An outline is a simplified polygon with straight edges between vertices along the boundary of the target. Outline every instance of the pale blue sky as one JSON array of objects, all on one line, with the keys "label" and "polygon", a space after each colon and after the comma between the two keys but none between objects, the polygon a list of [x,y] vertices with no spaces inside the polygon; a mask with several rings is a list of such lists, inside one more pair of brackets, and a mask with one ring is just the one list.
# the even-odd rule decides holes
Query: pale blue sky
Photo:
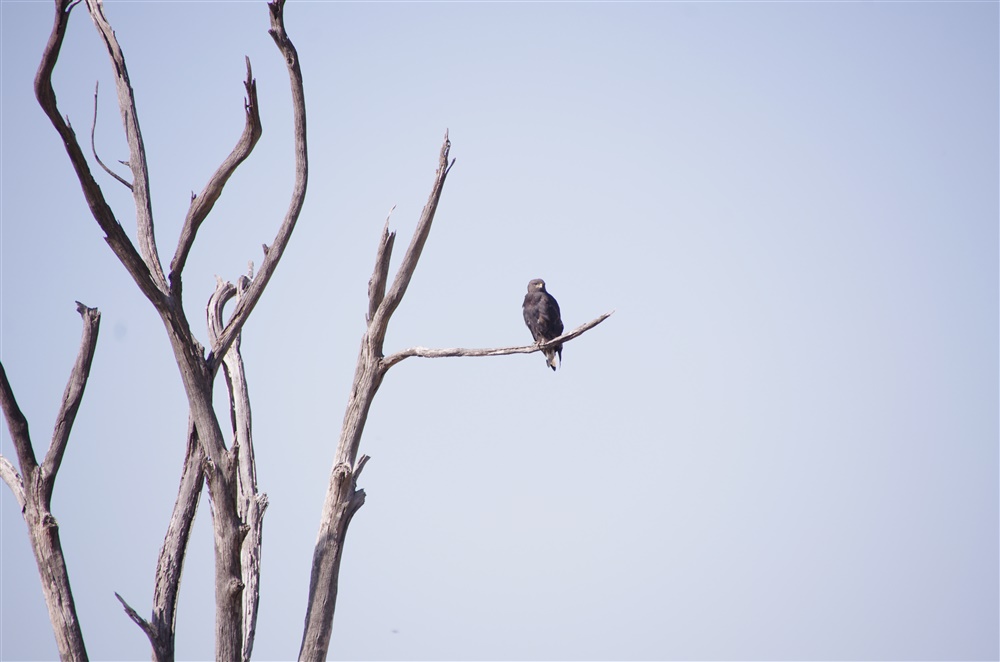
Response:
[{"label": "pale blue sky", "polygon": [[[391,370],[372,410],[362,450],[372,456],[361,481],[369,496],[348,535],[330,657],[340,659],[996,659],[1000,654],[998,459],[998,80],[997,2],[609,3],[292,3],[286,8],[288,30],[301,55],[308,104],[311,169],[306,205],[290,247],[243,336],[261,487],[268,495],[256,659],[288,659],[297,654],[318,519],[364,321],[367,281],[387,210],[404,246],[428,193],[443,132],[450,129],[456,161],[422,263],[389,331],[386,348],[514,345],[531,340],[518,308],[528,279],[545,278],[570,328],[613,308],[613,318],[565,348],[563,369],[552,375],[539,355],[484,359],[410,360]],[[156,556],[173,502],[183,450],[187,406],[161,323],[102,240],[55,133],[34,101],[31,82],[52,21],[51,4],[1,1],[0,355],[41,454],[81,335],[74,299],[101,308],[102,330],[90,382],[56,487],[53,503],[91,658],[146,659],[149,645],[113,599],[115,590],[148,614]],[[265,134],[200,233],[186,272],[187,311],[199,337],[215,274],[234,280],[272,239],[289,200],[292,175],[288,81],[261,2],[109,2],[106,9],[128,59],[148,153],[160,251],[170,257],[189,201],[232,147],[242,128],[243,55],[250,55],[258,85]],[[49,660],[56,653],[22,518],[6,486],[0,490],[0,658]],[[84,140],[91,125],[94,81],[102,83],[97,143],[107,163],[127,157],[107,57],[84,8],[76,8],[54,81],[61,107]],[[203,502],[184,574],[177,630],[179,659],[212,658],[212,556],[208,506]],[[128,191],[102,174],[99,180],[127,229],[135,225]],[[15,459],[5,426],[0,452]]]}]

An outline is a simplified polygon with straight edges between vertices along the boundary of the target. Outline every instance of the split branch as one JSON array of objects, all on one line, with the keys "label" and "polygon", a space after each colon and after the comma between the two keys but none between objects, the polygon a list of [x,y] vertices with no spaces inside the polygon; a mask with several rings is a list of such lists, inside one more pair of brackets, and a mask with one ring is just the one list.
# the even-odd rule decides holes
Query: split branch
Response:
[{"label": "split branch", "polygon": [[[252,652],[258,609],[263,516],[268,504],[267,495],[258,493],[249,396],[240,349],[240,336],[238,335],[224,357],[223,368],[229,393],[234,440],[231,449],[237,460],[237,509],[246,532],[241,551],[242,580],[244,585],[243,598],[243,640],[242,661],[248,662]],[[225,303],[235,296],[239,299],[245,295],[251,281],[245,276],[239,279],[236,287],[220,279],[208,307],[209,331],[213,344],[223,329],[222,316]]]}]

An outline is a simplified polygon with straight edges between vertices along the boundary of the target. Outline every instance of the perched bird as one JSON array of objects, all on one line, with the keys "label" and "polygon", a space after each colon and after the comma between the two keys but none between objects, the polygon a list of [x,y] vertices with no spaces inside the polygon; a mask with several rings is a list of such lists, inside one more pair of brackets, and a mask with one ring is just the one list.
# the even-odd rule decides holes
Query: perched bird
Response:
[{"label": "perched bird", "polygon": [[[563,331],[563,324],[561,320],[559,306],[555,299],[546,291],[544,281],[540,279],[533,279],[528,283],[527,292],[523,304],[523,317],[536,343],[541,344],[559,336]],[[562,344],[544,350],[547,364],[552,370],[556,370],[556,354],[561,364]]]}]

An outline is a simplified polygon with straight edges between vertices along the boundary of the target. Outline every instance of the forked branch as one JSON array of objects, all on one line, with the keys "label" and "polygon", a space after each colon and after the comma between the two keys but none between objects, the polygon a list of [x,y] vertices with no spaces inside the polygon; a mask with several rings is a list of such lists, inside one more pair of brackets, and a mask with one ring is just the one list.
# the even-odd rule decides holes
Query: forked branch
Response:
[{"label": "forked branch", "polygon": [[129,166],[132,171],[132,191],[136,209],[137,238],[140,252],[159,290],[165,292],[167,288],[155,242],[147,160],[136,109],[134,94],[130,82],[124,56],[113,29],[104,15],[102,0],[85,0],[89,12],[94,23],[103,39],[114,69],[119,106],[129,148]]},{"label": "forked branch", "polygon": [[162,276],[157,280],[115,217],[92,173],[73,130],[63,117],[58,107],[52,81],[52,76],[65,35],[71,10],[77,4],[68,0],[56,0],[54,23],[35,78],[34,85],[36,97],[41,107],[60,136],[75,171],[92,214],[105,234],[107,242],[144,294],[158,310],[164,310],[168,306],[164,288],[160,286]]},{"label": "forked branch", "polygon": [[76,611],[60,540],[58,523],[51,513],[52,490],[89,375],[98,336],[100,315],[99,311],[77,303],[78,309],[84,321],[84,329],[79,352],[70,375],[57,418],[54,434],[42,466],[37,465],[28,430],[27,421],[18,406],[4,370],[0,363],[0,405],[7,420],[23,475],[19,475],[10,462],[0,456],[0,475],[11,488],[22,507],[60,657],[65,660],[87,660],[87,655]]}]

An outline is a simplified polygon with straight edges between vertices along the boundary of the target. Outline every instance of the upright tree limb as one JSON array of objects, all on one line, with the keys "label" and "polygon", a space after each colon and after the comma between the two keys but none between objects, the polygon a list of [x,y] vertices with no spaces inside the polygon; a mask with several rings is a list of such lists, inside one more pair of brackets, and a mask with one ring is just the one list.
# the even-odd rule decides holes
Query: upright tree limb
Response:
[{"label": "upright tree limb", "polygon": [[77,359],[66,387],[57,417],[51,444],[42,465],[43,482],[47,498],[51,495],[52,488],[63,457],[73,423],[78,412],[94,355],[100,318],[99,311],[89,308],[76,301],[78,311],[84,319],[84,328],[80,354]]},{"label": "upright tree limb", "polygon": [[283,18],[284,0],[275,0],[268,3],[271,27],[269,33],[285,58],[290,80],[293,111],[295,167],[296,171],[291,200],[283,222],[278,231],[274,241],[269,248],[265,247],[265,256],[255,277],[248,288],[246,295],[239,299],[225,329],[213,344],[208,360],[212,370],[217,369],[219,357],[223,356],[241,330],[274,272],[291,236],[304,203],[308,177],[308,161],[304,89],[297,51],[286,33]]},{"label": "upright tree limb", "polygon": [[81,345],[67,384],[48,451],[41,467],[37,464],[29,435],[27,421],[18,406],[4,370],[0,363],[0,405],[7,420],[23,476],[22,479],[5,458],[0,458],[0,474],[11,488],[22,507],[59,653],[62,660],[87,660],[87,654],[78,620],[60,540],[58,524],[51,512],[52,490],[89,375],[98,337],[100,317],[99,310],[77,303],[84,325]]},{"label": "upright tree limb", "polygon": [[170,284],[172,294],[179,300],[182,286],[181,274],[199,228],[214,206],[229,179],[241,163],[249,156],[262,134],[262,128],[259,111],[256,82],[252,75],[250,60],[246,58],[247,77],[244,84],[246,91],[245,110],[246,118],[244,130],[234,149],[212,176],[201,193],[193,198],[181,232],[176,251],[170,265]]}]

